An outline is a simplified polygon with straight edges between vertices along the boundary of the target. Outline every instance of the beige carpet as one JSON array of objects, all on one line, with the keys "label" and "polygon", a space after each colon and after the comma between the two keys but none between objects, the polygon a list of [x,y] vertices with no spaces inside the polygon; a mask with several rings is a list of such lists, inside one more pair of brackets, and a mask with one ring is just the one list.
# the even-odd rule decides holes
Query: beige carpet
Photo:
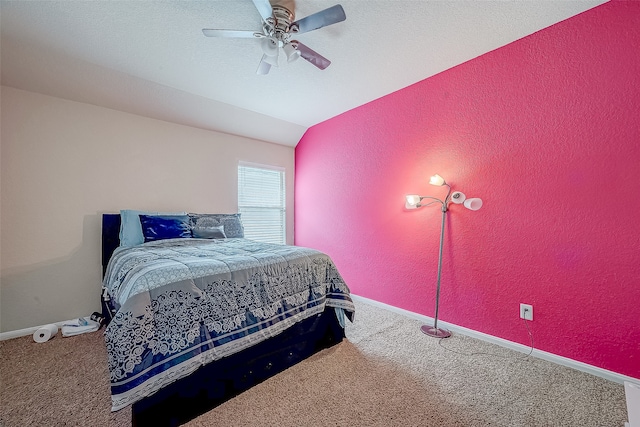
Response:
[{"label": "beige carpet", "polygon": [[[622,427],[627,416],[623,386],[609,381],[460,335],[441,341],[424,336],[419,330],[420,322],[362,303],[357,303],[356,323],[347,327],[347,341],[322,352],[191,421],[188,426],[528,426]],[[57,337],[45,344],[37,344],[27,337],[0,342],[0,422],[3,427],[28,426],[130,426],[130,408],[114,413],[110,412],[106,355],[101,332],[70,338]]]}]

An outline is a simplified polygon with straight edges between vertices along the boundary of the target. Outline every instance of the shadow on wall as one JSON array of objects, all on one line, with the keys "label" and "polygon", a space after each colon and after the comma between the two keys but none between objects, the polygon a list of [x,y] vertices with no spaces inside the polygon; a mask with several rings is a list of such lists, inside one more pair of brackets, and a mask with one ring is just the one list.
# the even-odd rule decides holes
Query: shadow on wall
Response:
[{"label": "shadow on wall", "polygon": [[26,266],[3,270],[1,281],[0,314],[0,332],[13,331],[90,315],[94,311],[100,311],[101,273],[101,214],[83,216],[83,224],[82,243],[70,255]]}]

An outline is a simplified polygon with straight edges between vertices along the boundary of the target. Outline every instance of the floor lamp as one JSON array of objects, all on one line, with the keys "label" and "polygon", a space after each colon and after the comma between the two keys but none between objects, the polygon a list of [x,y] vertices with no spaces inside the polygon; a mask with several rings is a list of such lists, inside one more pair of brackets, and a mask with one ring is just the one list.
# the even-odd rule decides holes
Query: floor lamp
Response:
[{"label": "floor lamp", "polygon": [[[438,338],[447,338],[451,336],[450,332],[443,328],[438,328],[438,319],[440,288],[441,282],[442,259],[446,216],[450,203],[461,204],[468,209],[475,211],[482,207],[482,200],[478,198],[466,198],[465,194],[459,191],[451,192],[451,187],[440,175],[436,174],[431,177],[429,182],[431,185],[440,186],[446,185],[449,189],[444,200],[429,196],[407,195],[405,206],[408,209],[416,209],[438,203],[441,205],[442,216],[438,264],[436,295],[434,326],[423,325],[420,330],[427,335]],[[427,203],[422,203],[426,199]]]}]

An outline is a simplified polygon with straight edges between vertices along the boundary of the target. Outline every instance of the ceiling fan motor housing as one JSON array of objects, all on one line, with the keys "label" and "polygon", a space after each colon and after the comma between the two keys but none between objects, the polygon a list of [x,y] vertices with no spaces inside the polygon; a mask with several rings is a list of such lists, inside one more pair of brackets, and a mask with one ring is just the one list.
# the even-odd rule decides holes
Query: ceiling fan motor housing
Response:
[{"label": "ceiling fan motor housing", "polygon": [[273,18],[269,21],[273,20],[273,23],[269,22],[272,26],[268,30],[268,36],[273,37],[278,41],[281,46],[287,43],[290,36],[290,31],[295,32],[295,26],[291,27],[291,23],[295,17],[293,13],[288,9],[280,5],[272,5],[273,13]]}]

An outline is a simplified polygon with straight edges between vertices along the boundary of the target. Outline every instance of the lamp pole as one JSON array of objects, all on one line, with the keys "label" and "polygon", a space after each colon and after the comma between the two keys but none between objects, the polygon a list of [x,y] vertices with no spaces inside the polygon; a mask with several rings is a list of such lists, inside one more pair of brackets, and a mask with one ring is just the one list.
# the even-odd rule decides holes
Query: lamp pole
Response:
[{"label": "lamp pole", "polygon": [[451,336],[451,333],[447,330],[442,328],[438,328],[438,322],[439,302],[440,292],[441,276],[443,252],[445,226],[446,214],[448,209],[447,206],[447,201],[444,202],[440,201],[442,205],[442,212],[441,231],[439,249],[439,254],[437,278],[436,299],[434,321],[433,327],[424,324],[421,328],[422,332],[430,336],[440,338],[447,338]]},{"label": "lamp pole", "polygon": [[[416,194],[405,195],[405,209],[416,209],[424,206],[428,206],[437,202],[441,204],[442,215],[438,265],[435,313],[433,326],[425,325],[421,326],[421,331],[427,335],[438,338],[447,338],[451,336],[450,332],[443,328],[438,328],[438,318],[443,252],[445,225],[447,211],[449,203],[462,204],[468,209],[474,211],[480,209],[483,203],[481,199],[477,198],[466,199],[464,193],[457,191],[451,193],[451,187],[440,175],[436,174],[431,177],[429,183],[436,186],[448,186],[448,191],[446,197],[442,200],[435,197],[427,196],[420,196]],[[430,200],[430,202],[423,204],[424,199]]]}]

